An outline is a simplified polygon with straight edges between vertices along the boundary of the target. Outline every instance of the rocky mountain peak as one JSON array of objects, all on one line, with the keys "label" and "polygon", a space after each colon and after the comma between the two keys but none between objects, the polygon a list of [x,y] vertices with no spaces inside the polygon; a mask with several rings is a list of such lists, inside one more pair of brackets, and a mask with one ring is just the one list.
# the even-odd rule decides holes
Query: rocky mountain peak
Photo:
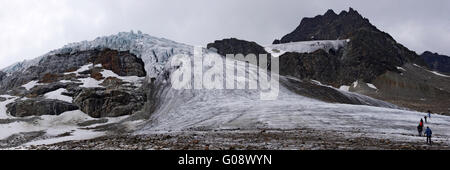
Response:
[{"label": "rocky mountain peak", "polygon": [[337,16],[337,14],[331,9],[330,9],[323,15],[326,16]]},{"label": "rocky mountain peak", "polygon": [[425,61],[428,67],[433,70],[444,73],[450,73],[450,57],[445,55],[443,55],[436,53],[428,51],[425,51],[422,55],[421,53],[421,58]]},{"label": "rocky mountain peak", "polygon": [[303,18],[299,26],[291,33],[285,36],[280,40],[275,40],[274,44],[285,43],[302,41],[317,40],[325,40],[348,39],[352,33],[361,29],[365,29],[373,31],[380,31],[368,21],[369,20],[360,15],[356,10],[350,8],[348,12],[343,10],[338,16],[334,11],[330,9],[323,15],[319,15],[313,18]]},{"label": "rocky mountain peak", "polygon": [[[329,40],[348,39],[349,43],[342,49],[338,51],[337,55],[312,53],[308,54],[290,54],[289,57],[281,56],[281,60],[291,61],[290,57],[301,58],[300,62],[286,62],[285,66],[288,73],[300,76],[299,78],[309,78],[329,83],[336,86],[350,84],[355,81],[360,79],[369,82],[373,81],[376,77],[388,71],[399,72],[396,68],[407,63],[414,63],[425,67],[425,62],[414,52],[410,50],[398,43],[388,34],[378,29],[365,18],[352,8],[347,11],[342,11],[339,15],[335,14],[333,10],[329,10],[323,15],[319,15],[313,18],[304,18],[299,26],[292,32],[288,34],[281,39],[274,42],[276,44],[284,44],[294,42],[317,40]],[[303,71],[309,69],[311,73],[318,72],[322,73],[334,70],[337,74],[331,77],[322,76],[328,74],[322,74],[318,75],[312,74],[300,74],[292,73],[292,70]],[[324,67],[319,67],[301,68],[313,64],[324,63],[320,59],[327,60],[332,60],[334,64],[330,64]],[[305,60],[310,58],[314,58],[314,60]]]},{"label": "rocky mountain peak", "polygon": [[438,53],[434,53],[430,51],[426,51],[421,54],[423,55],[440,55]]}]

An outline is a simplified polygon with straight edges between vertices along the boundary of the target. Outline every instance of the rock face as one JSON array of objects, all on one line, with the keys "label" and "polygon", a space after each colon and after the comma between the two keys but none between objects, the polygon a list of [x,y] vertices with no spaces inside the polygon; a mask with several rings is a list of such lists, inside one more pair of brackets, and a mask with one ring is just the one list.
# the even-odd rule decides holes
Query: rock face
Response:
[{"label": "rock face", "polygon": [[244,41],[246,40],[241,40],[234,38],[230,38],[232,39],[225,39],[216,41],[213,43],[208,44],[207,47],[208,49],[213,48],[217,49],[219,54],[225,56],[228,54],[244,54],[242,55],[254,54],[258,55],[259,54],[268,54],[263,47],[254,42]]},{"label": "rock face", "polygon": [[27,100],[21,101],[17,101],[13,103],[7,105],[7,112],[16,117],[38,116],[47,115],[59,115],[67,111],[71,111],[79,109],[76,105],[62,101],[58,100],[38,99],[29,99]]},{"label": "rock face", "polygon": [[[313,18],[305,18],[297,29],[293,32],[287,35],[277,42],[282,43],[313,40],[325,40],[348,39],[350,40],[346,47],[338,51],[328,51],[327,54],[320,52],[316,52],[308,54],[286,54],[280,57],[280,66],[289,71],[307,71],[307,73],[284,72],[289,75],[298,75],[298,78],[308,78],[326,82],[337,86],[344,85],[348,85],[360,79],[366,82],[371,82],[378,76],[383,74],[388,71],[398,72],[397,67],[409,63],[415,63],[424,67],[425,62],[416,54],[395,41],[390,35],[379,30],[366,19],[361,16],[357,11],[350,9],[349,12],[344,11],[338,15],[330,10],[324,15]],[[298,62],[289,62],[296,60],[289,57],[299,57]],[[312,64],[329,64],[320,66],[309,66]],[[323,59],[331,61],[318,61]],[[335,70],[337,73],[330,73]],[[327,77],[336,75],[335,77]]]},{"label": "rock face", "polygon": [[120,116],[129,115],[136,111],[140,110],[146,100],[145,96],[141,93],[132,92],[118,89],[116,90],[94,89],[83,89],[75,98],[74,103],[80,106],[80,110],[94,118],[107,117],[116,117]]},{"label": "rock face", "polygon": [[232,38],[228,39],[218,40],[213,43],[208,44],[207,47],[209,49],[214,48],[216,49],[218,54],[225,56],[228,54],[232,54],[236,55],[239,54],[243,54],[245,57],[249,54],[254,54],[257,56],[257,60],[259,63],[259,55],[262,54],[267,54],[268,58],[267,57],[268,66],[270,66],[270,54],[261,46],[254,42],[251,42],[234,38]]},{"label": "rock face", "polygon": [[1,71],[0,72],[0,81],[2,81],[6,75],[7,74]]},{"label": "rock face", "polygon": [[299,78],[307,78],[311,79],[318,80],[323,83],[330,84],[337,84],[342,83],[339,77],[339,73],[341,69],[341,64],[338,56],[328,53],[322,50],[317,51],[312,53],[302,53],[304,54],[296,53],[286,53],[280,57],[280,74],[285,75],[291,76]]},{"label": "rock face", "polygon": [[439,53],[434,53],[427,51],[421,55],[422,59],[424,59],[428,66],[433,70],[440,72],[446,73],[450,73],[450,56],[443,55],[437,54]]},{"label": "rock face", "polygon": [[102,51],[91,58],[92,63],[97,64],[102,64],[102,67],[105,69],[111,70],[115,73],[121,76],[136,76],[141,77],[146,76],[146,73],[144,67],[144,62],[140,59],[138,58],[134,55],[128,52],[120,52],[120,51],[105,49],[107,50]]},{"label": "rock face", "polygon": [[371,24],[368,19],[364,18],[356,11],[350,8],[348,12],[344,11],[337,15],[333,10],[329,10],[323,15],[319,15],[313,18],[306,18],[302,19],[301,24],[291,33],[285,36],[280,40],[276,40],[276,42],[281,43],[285,43],[302,41],[319,40],[329,40],[346,39],[356,30],[362,29],[371,30],[376,30],[376,27]]}]

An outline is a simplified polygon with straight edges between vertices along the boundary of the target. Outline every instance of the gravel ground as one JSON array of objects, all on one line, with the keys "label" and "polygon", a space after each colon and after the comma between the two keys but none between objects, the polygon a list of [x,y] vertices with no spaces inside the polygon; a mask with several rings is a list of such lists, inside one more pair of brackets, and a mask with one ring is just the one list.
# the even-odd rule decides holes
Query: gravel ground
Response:
[{"label": "gravel ground", "polygon": [[106,136],[89,140],[64,142],[50,145],[32,146],[28,146],[20,149],[45,150],[449,150],[450,147],[444,143],[438,141],[431,146],[425,144],[425,137],[422,142],[398,141],[371,138],[361,134],[349,136],[346,132],[328,131],[321,131],[306,129],[298,129],[296,130],[271,130],[249,131],[205,131],[173,132],[143,135],[136,136],[132,135],[122,135]]}]

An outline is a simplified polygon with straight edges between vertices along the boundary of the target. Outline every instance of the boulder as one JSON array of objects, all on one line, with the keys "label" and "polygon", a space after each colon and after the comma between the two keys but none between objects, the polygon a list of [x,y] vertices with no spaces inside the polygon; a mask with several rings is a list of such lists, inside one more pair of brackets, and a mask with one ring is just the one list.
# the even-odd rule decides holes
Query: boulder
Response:
[{"label": "boulder", "polygon": [[36,116],[49,115],[59,115],[65,112],[69,111],[78,110],[78,107],[74,104],[58,100],[40,99],[29,99],[27,100],[18,100],[14,102],[7,105],[7,112],[13,116],[18,117]]},{"label": "boulder", "polygon": [[74,100],[74,103],[78,105],[83,112],[95,118],[110,117],[117,117],[126,115],[130,115],[142,108],[143,104],[146,100],[144,94],[135,92],[121,89],[114,89],[110,90],[96,89],[91,88],[89,89],[83,89],[77,96]]}]

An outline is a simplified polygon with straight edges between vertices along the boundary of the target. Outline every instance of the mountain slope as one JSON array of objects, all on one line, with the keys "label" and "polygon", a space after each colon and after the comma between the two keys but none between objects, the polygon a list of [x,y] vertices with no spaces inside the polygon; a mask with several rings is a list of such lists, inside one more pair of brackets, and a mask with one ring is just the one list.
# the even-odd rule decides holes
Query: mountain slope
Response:
[{"label": "mountain slope", "polygon": [[[337,15],[331,10],[327,11],[324,15],[320,15],[313,18],[307,18],[303,19],[299,27],[291,33],[282,38],[278,43],[285,43],[314,40],[335,40],[339,39],[343,40],[348,39],[348,43],[339,51],[335,50],[331,53],[341,53],[334,57],[329,57],[336,61],[340,65],[332,65],[329,70],[333,70],[337,72],[334,80],[327,80],[327,83],[337,86],[348,85],[359,79],[370,82],[380,75],[388,71],[399,72],[395,67],[408,63],[415,63],[424,67],[424,61],[418,55],[399,44],[388,34],[379,30],[369,22],[369,20],[364,18],[356,11],[351,8],[348,12],[344,11]],[[290,70],[294,70],[300,66],[292,64],[285,66]],[[321,77],[309,76],[298,78],[310,78],[322,81]],[[304,54],[314,58],[316,57],[312,54]],[[321,73],[321,70],[311,70],[314,72]],[[333,77],[328,77],[328,79],[333,79]]]},{"label": "mountain slope", "polygon": [[[323,15],[303,19],[299,27],[291,33],[285,36],[274,45],[273,51],[284,51],[279,53],[281,69],[279,74],[292,76],[302,79],[312,79],[328,85],[356,92],[412,109],[423,111],[430,110],[444,114],[449,114],[450,97],[449,97],[450,89],[446,88],[450,83],[447,77],[430,71],[425,58],[418,55],[397,42],[388,34],[379,30],[357,12],[350,8],[349,12],[343,11],[339,15],[330,10]],[[336,48],[324,48],[307,51],[302,48],[314,49],[305,45],[314,42],[319,42],[317,46],[326,41],[337,41],[346,42]],[[284,46],[292,46],[287,50],[281,50]],[[289,44],[297,44],[293,46]]]}]

